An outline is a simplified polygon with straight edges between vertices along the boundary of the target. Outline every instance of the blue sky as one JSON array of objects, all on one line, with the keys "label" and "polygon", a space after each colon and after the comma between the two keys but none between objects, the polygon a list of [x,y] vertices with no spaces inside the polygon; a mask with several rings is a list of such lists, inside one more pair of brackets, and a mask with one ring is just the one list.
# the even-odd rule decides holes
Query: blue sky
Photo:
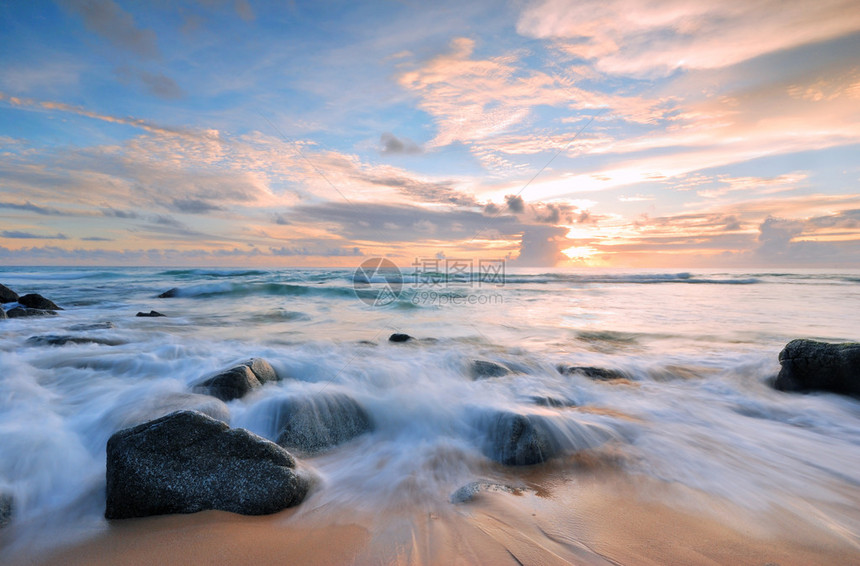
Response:
[{"label": "blue sky", "polygon": [[420,257],[503,258],[522,266],[749,267],[860,267],[860,2],[730,1],[709,5],[688,0],[457,2],[257,2],[253,0],[145,3],[110,0],[0,2],[0,261],[6,264],[257,265],[355,265],[365,257],[386,256],[405,266]]}]

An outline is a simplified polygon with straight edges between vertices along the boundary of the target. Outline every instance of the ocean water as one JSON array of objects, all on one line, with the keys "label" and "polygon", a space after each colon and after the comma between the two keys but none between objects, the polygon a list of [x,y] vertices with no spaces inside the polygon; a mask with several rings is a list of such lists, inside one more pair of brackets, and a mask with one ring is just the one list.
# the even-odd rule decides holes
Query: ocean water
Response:
[{"label": "ocean water", "polygon": [[[646,476],[707,492],[748,508],[810,514],[859,543],[860,515],[844,498],[860,488],[860,401],[831,394],[796,395],[776,392],[767,384],[779,370],[777,354],[790,339],[802,337],[833,341],[860,341],[860,271],[775,272],[570,270],[538,271],[509,270],[494,281],[405,276],[397,298],[374,306],[386,277],[358,281],[351,269],[238,270],[125,268],[1,268],[0,282],[21,293],[38,292],[66,308],[56,317],[0,320],[0,491],[14,496],[13,535],[20,545],[52,545],[84,538],[104,528],[105,444],[112,433],[126,425],[151,400],[188,392],[193,382],[252,356],[266,358],[285,379],[229,403],[230,423],[274,440],[278,432],[270,430],[272,399],[332,392],[347,393],[364,406],[374,425],[372,432],[306,461],[322,480],[303,507],[369,510],[441,506],[462,485],[497,474],[499,468],[486,457],[475,416],[496,409],[542,415],[565,436],[568,454],[586,446],[603,453],[632,478]],[[617,369],[629,378],[620,382],[603,382],[558,372],[559,364]],[[474,360],[493,361],[513,370],[509,376],[475,380],[470,371]],[[48,346],[30,338],[48,335],[94,337],[110,343]],[[603,431],[596,449],[578,433],[585,430]],[[388,336],[399,331],[417,338],[407,343],[389,343]],[[137,318],[134,313],[155,309],[166,318]],[[156,298],[171,287],[179,290],[174,298]],[[90,326],[110,321],[110,329]],[[551,398],[556,406],[536,403]]]}]

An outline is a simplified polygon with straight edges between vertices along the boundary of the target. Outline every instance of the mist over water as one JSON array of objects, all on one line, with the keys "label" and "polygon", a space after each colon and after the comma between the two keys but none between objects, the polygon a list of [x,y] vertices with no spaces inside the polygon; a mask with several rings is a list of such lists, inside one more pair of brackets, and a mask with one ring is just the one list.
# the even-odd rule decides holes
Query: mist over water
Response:
[{"label": "mist over water", "polygon": [[[860,518],[840,506],[846,492],[860,488],[860,401],[829,394],[793,395],[773,391],[767,383],[779,370],[777,354],[790,339],[804,337],[835,341],[860,341],[860,273],[792,272],[508,271],[503,285],[459,282],[414,286],[407,276],[398,300],[383,308],[370,306],[353,287],[353,270],[281,270],[1,268],[0,281],[20,293],[38,292],[65,308],[57,317],[0,320],[0,490],[15,497],[15,539],[32,540],[51,531],[55,543],[103,528],[105,445],[112,432],[135,423],[166,398],[179,405],[193,382],[252,356],[267,358],[284,380],[228,403],[230,424],[275,440],[272,417],[276,399],[345,392],[366,408],[374,430],[326,453],[303,458],[323,480],[301,509],[356,507],[368,510],[445,505],[450,494],[466,483],[498,474],[500,469],[487,458],[480,425],[482,416],[499,409],[543,416],[568,455],[583,447],[606,453],[630,476],[645,475],[712,493],[749,508],[814,512],[852,533],[860,532]],[[591,366],[621,371],[628,377],[623,382],[604,382],[558,372],[557,366]],[[44,335],[69,335],[109,340],[112,344],[41,345],[27,338]],[[507,376],[474,380],[473,361],[497,362],[513,371]],[[397,345],[386,339],[392,332],[406,332],[417,339]],[[135,318],[136,311],[164,312],[165,318]],[[115,327],[88,329],[85,325],[109,321]],[[175,298],[156,298],[170,288],[178,288]]]}]

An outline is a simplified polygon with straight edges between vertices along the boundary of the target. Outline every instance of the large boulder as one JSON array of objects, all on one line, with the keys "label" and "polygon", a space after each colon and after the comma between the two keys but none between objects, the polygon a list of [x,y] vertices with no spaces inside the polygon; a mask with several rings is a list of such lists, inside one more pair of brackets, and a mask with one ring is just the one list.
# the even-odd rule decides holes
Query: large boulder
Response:
[{"label": "large boulder", "polygon": [[18,294],[4,285],[0,284],[0,303],[8,303],[17,302],[19,298]]},{"label": "large boulder", "polygon": [[107,495],[105,516],[108,520],[176,513],[192,513],[205,510],[220,510],[249,515],[269,514],[299,504],[308,492],[311,481],[307,474],[297,472],[295,459],[284,449],[243,429],[230,429],[226,424],[194,411],[181,411],[116,433],[108,440],[106,467]]},{"label": "large boulder", "polygon": [[250,358],[249,360],[245,361],[240,364],[248,367],[261,384],[279,381],[280,379],[277,373],[268,361],[263,358]]},{"label": "large boulder", "polygon": [[7,318],[17,318],[41,316],[56,316],[57,314],[55,311],[30,308],[18,306],[6,311]]},{"label": "large boulder", "polygon": [[481,438],[481,449],[486,456],[504,465],[518,466],[539,464],[567,452],[574,452],[599,446],[611,438],[618,436],[615,432],[595,424],[577,421],[563,415],[550,415],[533,412],[518,412],[496,409],[477,409],[475,425]]},{"label": "large boulder", "polygon": [[242,364],[230,368],[201,381],[194,385],[194,391],[211,395],[223,401],[229,401],[243,397],[252,390],[261,387],[261,383],[249,366]]},{"label": "large boulder", "polygon": [[803,339],[797,339],[788,343],[779,355],[781,369],[774,383],[776,390],[791,392],[826,391],[856,396],[860,397],[860,343],[827,343]]},{"label": "large boulder", "polygon": [[271,420],[270,429],[276,436],[276,442],[282,447],[308,455],[318,454],[373,429],[372,421],[363,406],[350,396],[343,393],[319,393],[310,396],[273,399],[260,404],[258,409]]},{"label": "large boulder", "polygon": [[18,298],[18,303],[23,306],[34,309],[55,311],[58,310],[64,310],[52,301],[38,294],[33,293],[22,296]]}]

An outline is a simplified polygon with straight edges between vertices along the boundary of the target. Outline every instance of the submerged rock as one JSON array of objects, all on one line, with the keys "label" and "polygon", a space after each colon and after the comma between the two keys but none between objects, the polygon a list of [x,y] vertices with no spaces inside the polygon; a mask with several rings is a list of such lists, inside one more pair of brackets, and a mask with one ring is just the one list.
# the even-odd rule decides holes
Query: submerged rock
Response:
[{"label": "submerged rock", "polygon": [[197,383],[193,387],[194,391],[206,393],[224,401],[229,401],[240,398],[252,390],[262,386],[260,381],[249,366],[243,364],[232,367]]},{"label": "submerged rock", "polygon": [[593,380],[604,381],[609,381],[619,379],[625,379],[629,376],[618,370],[602,368],[590,366],[570,366],[558,365],[557,370],[563,375],[572,375],[576,374],[581,375]]},{"label": "submerged rock", "polygon": [[179,292],[179,289],[174,287],[160,294],[157,298],[170,298],[178,296]]},{"label": "submerged rock", "polygon": [[163,317],[167,316],[163,314],[154,310],[152,310],[148,313],[143,312],[139,312],[134,316],[139,317]]},{"label": "submerged rock", "polygon": [[413,339],[410,335],[402,333],[394,333],[390,335],[389,340],[391,342],[399,343],[402,342],[406,342]]},{"label": "submerged rock", "polygon": [[616,432],[601,426],[585,422],[580,422],[568,416],[494,409],[479,409],[475,425],[481,437],[481,448],[486,456],[502,464],[515,466],[539,464],[567,452],[574,452],[599,446],[611,438],[619,436]]},{"label": "submerged rock", "polygon": [[50,310],[46,310],[36,309],[19,306],[6,311],[7,318],[16,318],[40,316],[56,316],[57,312]]},{"label": "submerged rock", "polygon": [[825,391],[851,395],[860,397],[860,343],[827,343],[803,339],[797,339],[788,343],[779,355],[781,369],[774,383],[777,390],[790,392]]},{"label": "submerged rock", "polygon": [[486,435],[483,447],[484,454],[490,458],[505,465],[531,465],[541,463],[560,454],[562,447],[556,432],[543,416],[504,411],[497,411],[485,416],[481,423]]},{"label": "submerged rock", "polygon": [[69,330],[74,331],[86,331],[93,330],[112,329],[116,327],[113,323],[108,321],[103,321],[105,322],[76,324],[69,327]]},{"label": "submerged rock", "polygon": [[495,362],[484,360],[474,360],[471,365],[470,372],[473,379],[482,379],[500,377],[510,374],[511,370],[505,366]]},{"label": "submerged rock", "polygon": [[276,432],[278,445],[307,454],[318,454],[372,430],[372,422],[367,412],[354,398],[342,393],[319,393],[312,396],[273,400],[264,404],[260,409],[272,412],[273,428]]},{"label": "submerged rock", "polygon": [[231,429],[224,423],[193,411],[181,411],[116,433],[108,440],[106,467],[107,495],[105,516],[108,520],[176,513],[190,513],[213,509],[249,515],[270,514],[301,503],[310,487],[310,478],[297,472],[295,459],[284,449],[243,429]]},{"label": "submerged rock", "polygon": [[0,320],[3,320],[8,318],[6,312],[3,308],[0,308]]},{"label": "submerged rock", "polygon": [[63,309],[50,300],[38,294],[28,294],[18,298],[18,303],[23,306],[34,309],[47,310],[63,310]]},{"label": "submerged rock", "polygon": [[462,486],[453,493],[449,499],[451,503],[458,504],[470,502],[481,492],[490,492],[501,493],[520,494],[524,490],[495,482],[487,481],[475,481]]},{"label": "submerged rock", "polygon": [[0,493],[0,528],[7,526],[11,521],[14,508],[14,499],[11,494],[4,493]]},{"label": "submerged rock", "polygon": [[68,344],[96,344],[112,346],[124,344],[127,342],[119,340],[106,339],[102,338],[74,336],[66,335],[40,335],[28,338],[26,342],[30,345],[41,346],[62,346]]},{"label": "submerged rock", "polygon": [[9,288],[4,285],[0,284],[0,303],[8,303],[17,302],[19,298],[18,294]]}]

